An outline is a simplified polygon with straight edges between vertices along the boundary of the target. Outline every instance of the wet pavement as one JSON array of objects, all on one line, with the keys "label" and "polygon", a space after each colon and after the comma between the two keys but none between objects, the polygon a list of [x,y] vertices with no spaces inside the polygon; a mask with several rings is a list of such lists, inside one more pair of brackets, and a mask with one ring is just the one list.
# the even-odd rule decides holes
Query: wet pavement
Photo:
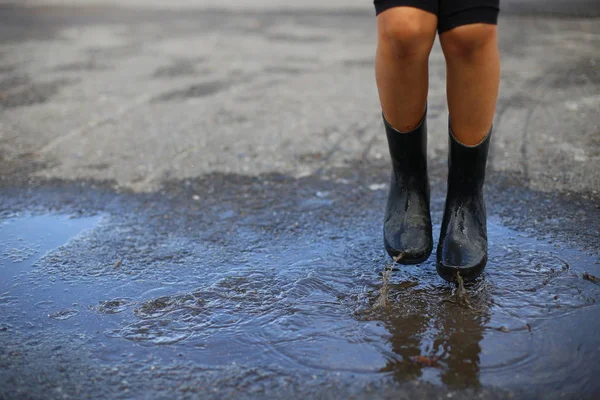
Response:
[{"label": "wet pavement", "polygon": [[[202,1],[190,9],[157,10],[132,1],[130,10],[105,6],[0,7],[0,255],[0,398],[283,398],[591,398],[599,395],[600,267],[599,63],[600,33],[596,19],[563,14],[540,17],[535,1],[526,4],[528,17],[508,3],[501,46],[505,64],[496,135],[486,189],[489,216],[490,260],[483,278],[461,291],[436,276],[434,256],[419,266],[392,266],[382,247],[381,221],[389,172],[372,79],[372,15],[358,7],[341,13],[315,8],[287,11],[252,9],[235,12],[209,9]],[[434,237],[438,236],[445,191],[443,79],[439,49],[432,56],[430,167]]]}]

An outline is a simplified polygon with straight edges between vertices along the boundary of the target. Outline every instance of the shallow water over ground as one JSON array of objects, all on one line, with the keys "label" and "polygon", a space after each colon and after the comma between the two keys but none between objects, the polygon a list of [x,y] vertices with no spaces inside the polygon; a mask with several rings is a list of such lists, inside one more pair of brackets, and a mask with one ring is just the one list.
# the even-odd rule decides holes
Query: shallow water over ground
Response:
[{"label": "shallow water over ground", "polygon": [[[294,228],[273,234],[245,220],[233,231],[217,225],[200,233],[202,238],[148,231],[143,225],[108,214],[75,219],[61,214],[11,215],[0,223],[0,328],[6,344],[14,339],[33,346],[57,338],[57,348],[69,349],[62,341],[77,340],[90,358],[117,369],[127,366],[148,370],[182,362],[190,369],[189,386],[198,373],[214,385],[242,387],[245,392],[279,386],[288,380],[335,381],[341,385],[422,382],[449,389],[493,387],[516,391],[526,396],[543,393],[576,393],[590,395],[598,392],[599,316],[600,285],[584,278],[584,273],[597,274],[600,267],[595,256],[503,227],[496,217],[489,220],[490,258],[484,278],[466,287],[463,298],[435,273],[434,255],[422,266],[395,266],[389,277],[388,306],[375,306],[382,289],[382,273],[391,260],[381,250],[378,220],[358,219],[341,230],[326,222],[317,229]],[[327,205],[327,196],[319,195],[299,202],[306,212]],[[215,210],[223,222],[237,214],[222,204]],[[247,372],[221,376],[219,371],[236,367]],[[3,345],[5,353],[17,348]]]}]

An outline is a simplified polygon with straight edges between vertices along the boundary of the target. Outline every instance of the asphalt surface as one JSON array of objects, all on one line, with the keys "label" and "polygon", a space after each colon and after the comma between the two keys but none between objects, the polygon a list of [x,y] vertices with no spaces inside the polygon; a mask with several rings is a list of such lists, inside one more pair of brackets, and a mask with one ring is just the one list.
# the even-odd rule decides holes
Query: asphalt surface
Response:
[{"label": "asphalt surface", "polygon": [[[254,175],[273,172],[304,176],[359,160],[378,161],[387,157],[372,70],[375,36],[371,9],[351,9],[345,14],[334,10],[258,8],[241,12],[199,8],[166,10],[149,8],[73,7],[28,8],[4,6],[1,38],[3,43],[2,154],[11,171],[33,163],[45,166],[32,175],[47,179],[115,181],[117,186],[138,191],[155,191],[164,179],[183,179],[214,172]],[[501,21],[502,87],[498,105],[493,170],[522,174],[529,188],[543,191],[572,190],[593,192],[599,190],[598,115],[598,20],[509,15]],[[430,158],[443,159],[446,153],[446,118],[443,57],[437,46],[431,58]]]},{"label": "asphalt surface", "polygon": [[[220,398],[244,395],[249,397],[518,398],[595,398],[598,393],[598,344],[600,252],[600,4],[595,1],[503,1],[500,29],[502,80],[486,189],[491,237],[491,259],[485,279],[470,290],[475,311],[449,305],[454,289],[436,277],[431,259],[424,268],[395,272],[391,312],[371,312],[387,259],[381,246],[380,227],[388,173],[388,156],[373,77],[375,27],[371,3],[359,0],[291,3],[276,0],[215,2],[203,0],[151,1],[47,1],[0,2],[0,239],[0,398]],[[433,214],[437,232],[444,202],[447,146],[444,59],[437,43],[430,61],[429,134]]]}]

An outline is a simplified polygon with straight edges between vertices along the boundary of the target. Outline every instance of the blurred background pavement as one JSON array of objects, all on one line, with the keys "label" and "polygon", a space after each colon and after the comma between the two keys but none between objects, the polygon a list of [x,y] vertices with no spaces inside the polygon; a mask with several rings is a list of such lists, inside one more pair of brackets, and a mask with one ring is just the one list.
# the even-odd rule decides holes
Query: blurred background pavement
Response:
[{"label": "blurred background pavement", "polygon": [[[374,80],[375,21],[370,1],[291,2],[274,0],[240,1],[182,0],[172,1],[30,0],[0,7],[0,148],[4,179],[12,180],[27,169],[28,176],[49,179],[112,181],[117,186],[140,191],[153,191],[167,180],[194,177],[215,171],[255,175],[274,171],[299,177],[362,161],[384,164],[387,154]],[[528,186],[541,191],[570,190],[596,194],[600,187],[600,42],[599,1],[504,1],[500,22],[502,77],[491,169],[517,176]],[[435,162],[446,158],[445,70],[441,52],[437,43],[431,58],[430,118],[430,157]]]}]

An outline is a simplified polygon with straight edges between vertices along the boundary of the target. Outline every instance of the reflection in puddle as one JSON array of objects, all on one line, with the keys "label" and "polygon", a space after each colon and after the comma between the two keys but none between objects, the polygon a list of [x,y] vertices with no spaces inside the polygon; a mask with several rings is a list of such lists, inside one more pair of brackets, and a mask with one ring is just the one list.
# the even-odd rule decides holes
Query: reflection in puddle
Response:
[{"label": "reflection in puddle", "polygon": [[100,221],[101,217],[73,218],[63,215],[31,215],[12,219],[0,220],[0,271],[2,282],[6,282],[8,278],[12,278],[15,274],[28,268],[45,253],[63,244],[83,231],[94,226]]},{"label": "reflection in puddle", "polygon": [[[28,328],[36,325],[28,319],[32,314],[38,314],[42,312],[45,317],[57,321],[64,321],[79,315],[80,311],[69,307],[77,304],[60,292],[61,284],[56,282],[53,276],[47,277],[53,284],[55,290],[47,291],[31,288],[27,283],[27,277],[34,269],[34,263],[46,254],[56,248],[67,243],[85,231],[97,225],[101,221],[101,216],[80,218],[73,218],[67,215],[28,215],[0,221],[0,305],[12,305],[23,312],[18,316],[9,316],[8,321],[20,322],[24,326]],[[38,312],[28,312],[34,310]]]},{"label": "reflection in puddle", "polygon": [[[75,219],[54,216],[7,220],[0,225],[2,286],[0,293],[0,309],[13,330],[32,323],[44,329],[51,321],[61,329],[90,334],[90,348],[110,348],[115,355],[118,349],[142,360],[149,347],[166,362],[178,356],[160,349],[179,348],[189,361],[207,368],[218,368],[234,363],[266,368],[274,364],[286,371],[314,376],[326,371],[339,373],[342,380],[366,379],[373,381],[388,379],[403,382],[417,379],[453,388],[475,388],[486,385],[533,390],[569,386],[585,393],[595,387],[588,371],[595,370],[594,356],[582,357],[584,351],[598,352],[594,332],[598,331],[599,286],[581,276],[598,268],[593,257],[518,234],[495,223],[489,223],[490,259],[484,278],[466,287],[465,303],[455,289],[437,276],[433,259],[421,266],[397,266],[387,277],[387,305],[378,307],[383,269],[388,262],[381,249],[379,234],[357,226],[346,243],[334,231],[274,237],[241,228],[235,243],[252,244],[232,262],[228,248],[179,237],[154,237],[138,260],[131,256],[116,269],[114,260],[68,269],[70,260],[77,259],[77,251],[93,251],[105,235],[116,235],[115,243],[135,240],[136,230],[98,226],[99,218]],[[95,225],[94,234],[68,242],[70,238]],[[36,262],[45,252],[66,243],[60,250],[51,251]]]}]

